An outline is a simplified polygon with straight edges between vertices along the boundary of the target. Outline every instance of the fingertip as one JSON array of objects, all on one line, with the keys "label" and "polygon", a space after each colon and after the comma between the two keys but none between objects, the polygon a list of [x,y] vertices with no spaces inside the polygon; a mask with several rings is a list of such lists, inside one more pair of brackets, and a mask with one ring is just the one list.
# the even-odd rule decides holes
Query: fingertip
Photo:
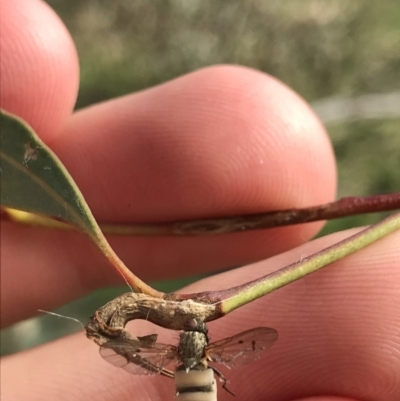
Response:
[{"label": "fingertip", "polygon": [[[331,144],[323,126],[305,101],[283,84],[271,76],[245,67],[227,66],[214,66],[197,71],[148,90],[92,106],[75,114],[54,147],[80,186],[96,216],[107,221],[146,221],[151,222],[233,215],[316,205],[331,201],[336,189],[336,166]],[[97,174],[103,177],[104,188],[99,188],[99,183],[86,178],[94,165]],[[108,156],[108,162],[104,163],[104,151]],[[127,203],[121,206],[121,195]],[[125,172],[116,176],[115,171]]]},{"label": "fingertip", "polygon": [[72,112],[76,99],[79,81],[79,68],[76,50],[71,37],[63,23],[55,13],[45,2],[36,0],[16,0],[10,1],[2,0],[0,4],[2,19],[1,52],[1,75],[2,79],[1,102],[1,107],[25,119],[42,138],[49,142]]},{"label": "fingertip", "polygon": [[[234,180],[243,193],[247,182],[259,184],[250,190],[259,189],[252,201],[253,207],[258,203],[257,210],[264,210],[267,201],[269,210],[276,210],[293,207],[304,207],[331,201],[335,196],[337,180],[335,156],[328,134],[317,116],[304,99],[282,82],[266,73],[243,66],[219,65],[207,68],[191,75],[200,89],[206,93],[199,95],[207,99],[213,98],[213,106],[215,110],[222,110],[220,129],[223,133],[227,126],[231,129],[232,137],[241,141],[237,145],[241,150],[239,158],[235,153],[224,152],[220,155],[227,159],[227,164],[237,157],[241,174],[236,175]],[[253,192],[247,190],[247,197]]]}]

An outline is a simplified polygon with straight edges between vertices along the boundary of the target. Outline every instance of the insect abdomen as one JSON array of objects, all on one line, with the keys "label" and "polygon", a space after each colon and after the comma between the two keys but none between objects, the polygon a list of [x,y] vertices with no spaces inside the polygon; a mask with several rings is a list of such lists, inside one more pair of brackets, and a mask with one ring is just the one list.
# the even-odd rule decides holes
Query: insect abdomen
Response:
[{"label": "insect abdomen", "polygon": [[175,382],[177,391],[176,396],[176,401],[217,401],[217,388],[213,370],[210,368],[203,367],[202,365],[198,365],[194,368],[190,369],[187,373],[184,367],[179,368],[175,373]]}]

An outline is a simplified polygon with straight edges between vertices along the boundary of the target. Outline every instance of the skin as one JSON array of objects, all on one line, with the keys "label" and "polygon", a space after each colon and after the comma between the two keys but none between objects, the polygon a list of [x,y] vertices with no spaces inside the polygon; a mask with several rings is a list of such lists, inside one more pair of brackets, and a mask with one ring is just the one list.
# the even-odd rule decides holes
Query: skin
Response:
[{"label": "skin", "polygon": [[[216,66],[194,72],[154,88],[72,112],[77,93],[79,72],[77,55],[71,37],[60,20],[46,4],[35,0],[0,0],[2,20],[1,53],[1,107],[25,119],[61,159],[78,184],[98,220],[108,222],[157,222],[310,206],[333,200],[336,184],[335,163],[331,147],[323,127],[303,100],[281,83],[266,74],[240,67]],[[397,401],[400,396],[400,234],[396,233],[362,251],[236,311],[209,326],[213,341],[255,326],[268,326],[278,329],[279,338],[263,359],[246,367],[226,373],[239,397],[249,400],[366,401]],[[191,292],[230,287],[273,271],[350,235],[349,230],[307,243],[322,225],[316,223],[305,225],[209,238],[110,238],[112,246],[128,266],[144,280],[171,278],[266,260],[198,282],[183,292]],[[2,223],[1,308],[3,327],[36,314],[38,308],[48,310],[72,300],[96,288],[122,282],[81,235]],[[102,361],[95,345],[81,333],[2,359],[2,400],[130,400],[173,400],[173,381],[163,377],[146,378],[130,375]],[[139,335],[160,332],[162,342],[177,343],[177,333],[152,327],[142,322],[134,322],[134,331]],[[220,390],[220,400],[232,399],[230,395]]]}]

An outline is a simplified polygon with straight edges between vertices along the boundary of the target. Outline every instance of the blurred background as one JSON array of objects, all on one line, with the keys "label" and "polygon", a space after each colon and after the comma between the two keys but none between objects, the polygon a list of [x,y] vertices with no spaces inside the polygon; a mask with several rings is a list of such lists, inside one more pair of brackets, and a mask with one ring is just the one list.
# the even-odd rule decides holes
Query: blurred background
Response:
[{"label": "blurred background", "polygon": [[[310,103],[325,124],[335,148],[339,172],[338,196],[378,194],[400,191],[400,9],[398,0],[383,0],[376,2],[333,0],[247,0],[237,1],[215,0],[211,1],[197,0],[67,0],[47,0],[48,4],[55,10],[71,32],[79,53],[81,70],[81,84],[76,108],[150,87],[203,67],[220,63],[240,64],[264,71],[276,77],[291,87]],[[1,355],[7,355],[82,329],[79,323],[45,315],[19,323],[1,331]],[[85,323],[96,309],[119,294],[126,292],[126,288],[109,288],[98,291],[59,309],[58,313],[75,317]],[[382,218],[382,213],[335,220],[327,224],[320,235],[358,225],[372,224]],[[173,291],[200,277],[153,284],[162,291]]]}]

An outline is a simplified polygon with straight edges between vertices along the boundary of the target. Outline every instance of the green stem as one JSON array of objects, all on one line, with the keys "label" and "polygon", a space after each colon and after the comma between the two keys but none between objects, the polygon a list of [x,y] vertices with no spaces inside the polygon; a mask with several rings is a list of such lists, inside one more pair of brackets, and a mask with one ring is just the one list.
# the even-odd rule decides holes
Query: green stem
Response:
[{"label": "green stem", "polygon": [[397,213],[376,224],[367,228],[348,238],[334,245],[304,259],[263,277],[242,285],[220,292],[221,298],[225,299],[220,304],[222,312],[226,314],[250,302],[289,284],[314,272],[377,241],[395,231],[400,229],[400,213]]}]

